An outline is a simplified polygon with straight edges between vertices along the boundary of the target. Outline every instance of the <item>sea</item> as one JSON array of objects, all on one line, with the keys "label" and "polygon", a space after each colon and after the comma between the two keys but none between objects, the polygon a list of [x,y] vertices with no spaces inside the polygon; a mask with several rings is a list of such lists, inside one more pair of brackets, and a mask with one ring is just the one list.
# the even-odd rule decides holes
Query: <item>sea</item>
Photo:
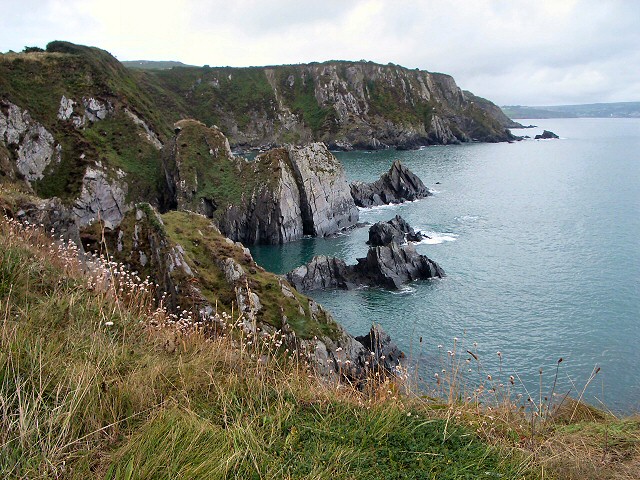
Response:
[{"label": "sea", "polygon": [[[512,130],[514,134],[532,137],[511,143],[432,146],[414,151],[343,152],[334,154],[343,164],[349,181],[372,181],[388,170],[393,160],[399,159],[423,180],[434,195],[419,201],[360,210],[361,222],[372,224],[401,214],[413,227],[431,237],[417,245],[418,251],[439,263],[446,273],[443,279],[413,282],[397,292],[373,288],[311,293],[352,335],[366,334],[374,323],[382,327],[406,354],[406,361],[425,390],[432,388],[437,374],[456,360],[472,382],[508,385],[525,397],[579,398],[616,413],[640,412],[640,119],[579,119],[519,120],[524,124],[534,124],[537,128]],[[258,246],[251,248],[256,262],[279,275],[309,261],[315,255],[334,255],[354,264],[367,250],[368,224],[328,239],[310,238],[280,246]],[[533,140],[544,128],[561,136],[553,140]]]}]

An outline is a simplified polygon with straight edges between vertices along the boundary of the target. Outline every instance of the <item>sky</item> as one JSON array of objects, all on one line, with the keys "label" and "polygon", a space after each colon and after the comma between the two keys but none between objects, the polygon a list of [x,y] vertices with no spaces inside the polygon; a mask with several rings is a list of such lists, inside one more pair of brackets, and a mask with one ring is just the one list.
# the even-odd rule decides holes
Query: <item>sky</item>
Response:
[{"label": "sky", "polygon": [[350,60],[367,60],[451,74],[460,87],[501,105],[552,105],[640,100],[640,0],[315,0],[1,0],[2,8],[0,23],[0,51],[20,51],[26,46],[44,46],[51,40],[62,40],[103,48],[121,60],[178,60],[192,65],[233,66],[292,64],[335,59]]}]

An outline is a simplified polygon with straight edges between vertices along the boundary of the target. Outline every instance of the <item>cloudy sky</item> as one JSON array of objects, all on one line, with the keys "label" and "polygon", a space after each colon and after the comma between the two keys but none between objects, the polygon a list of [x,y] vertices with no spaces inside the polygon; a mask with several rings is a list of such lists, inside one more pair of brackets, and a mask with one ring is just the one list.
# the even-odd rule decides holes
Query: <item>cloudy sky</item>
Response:
[{"label": "cloudy sky", "polygon": [[640,100],[640,0],[342,0],[305,1],[301,0],[4,0],[0,22],[0,51],[21,51],[25,45],[42,47],[54,39],[95,46],[108,50],[120,60],[177,60],[194,65],[239,66],[310,62],[334,59],[358,60],[362,59],[448,73],[454,76],[459,86],[500,104],[544,105]]}]

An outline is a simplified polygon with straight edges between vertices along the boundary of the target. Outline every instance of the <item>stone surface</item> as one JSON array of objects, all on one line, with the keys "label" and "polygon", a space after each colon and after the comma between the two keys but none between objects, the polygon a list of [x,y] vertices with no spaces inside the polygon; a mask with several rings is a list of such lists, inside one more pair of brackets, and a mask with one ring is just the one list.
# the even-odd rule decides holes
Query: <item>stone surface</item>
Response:
[{"label": "stone surface", "polygon": [[290,146],[286,147],[300,194],[300,204],[304,233],[320,237],[330,235],[356,224],[359,218],[359,212],[351,196],[342,165],[328,150],[323,143],[315,143],[302,147],[296,147]]},{"label": "stone surface", "polygon": [[30,116],[28,112],[5,100],[0,100],[0,140],[10,150],[15,152],[12,158],[18,172],[29,182],[42,179],[46,168],[53,161],[60,162],[61,148],[55,141],[52,134]]},{"label": "stone surface", "polygon": [[193,120],[183,120],[177,124],[177,136],[163,148],[163,163],[166,173],[168,197],[167,208],[195,211],[213,219],[225,235],[244,244],[279,244],[301,239],[304,235],[321,236],[331,235],[357,224],[359,212],[352,198],[342,165],[321,142],[301,147],[289,146],[273,149],[259,155],[252,161],[232,155],[227,138],[217,129]]},{"label": "stone surface", "polygon": [[390,243],[395,243],[402,244],[406,242],[418,242],[425,238],[430,238],[420,232],[416,232],[401,216],[397,215],[394,218],[386,222],[376,222],[369,230],[369,239],[366,243],[371,246],[379,246],[386,245]]},{"label": "stone surface", "polygon": [[[255,102],[249,112],[223,106],[214,100],[222,83],[242,81],[225,70],[212,68],[195,80],[190,88],[193,93],[193,103],[202,98],[215,109],[223,130],[228,133],[234,146],[243,148],[322,141],[332,149],[347,150],[355,149],[416,148],[427,145],[457,143],[476,140],[483,141],[509,141],[514,137],[504,128],[509,125],[498,107],[486,100],[461,90],[450,75],[408,69],[393,65],[379,65],[369,62],[328,62],[284,67],[267,67],[263,69],[266,80],[264,97],[268,102]],[[304,94],[306,105],[302,110],[294,102]]]},{"label": "stone surface", "polygon": [[365,258],[358,259],[358,263],[353,267],[365,285],[376,286],[392,289],[397,289],[409,282],[420,279],[439,278],[444,277],[444,272],[439,265],[424,255],[419,254],[413,245],[399,245],[391,242],[389,245],[373,247],[370,248]]},{"label": "stone surface", "polygon": [[398,160],[393,162],[389,171],[381,176],[377,181],[371,183],[355,182],[351,183],[350,188],[352,196],[356,205],[362,207],[369,207],[386,204],[397,203],[419,199],[431,195],[428,189],[419,178]]},{"label": "stone surface", "polygon": [[106,227],[112,229],[119,224],[127,211],[126,198],[127,184],[108,177],[105,172],[96,168],[88,167],[83,178],[81,194],[74,202],[73,209],[79,228],[88,225],[99,219],[103,221]]},{"label": "stone surface", "polygon": [[[405,358],[404,354],[392,340],[390,336],[378,325],[374,325],[368,334],[354,338],[363,345],[371,357],[370,365],[372,369],[381,368],[389,372],[395,373],[396,368],[400,365],[401,360]],[[374,354],[371,356],[371,351]]]}]

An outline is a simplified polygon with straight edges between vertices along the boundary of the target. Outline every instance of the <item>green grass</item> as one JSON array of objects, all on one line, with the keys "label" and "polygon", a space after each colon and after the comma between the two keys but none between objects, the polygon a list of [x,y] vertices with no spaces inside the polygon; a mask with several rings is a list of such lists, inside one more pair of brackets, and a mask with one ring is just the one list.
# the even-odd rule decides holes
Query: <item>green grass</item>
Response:
[{"label": "green grass", "polygon": [[354,478],[468,478],[494,471],[507,478],[519,478],[519,462],[503,458],[497,450],[463,428],[429,417],[429,410],[405,407],[402,402],[372,402],[348,389],[343,393],[308,377],[303,365],[286,357],[272,357],[267,362],[252,360],[250,347],[239,348],[226,338],[207,340],[195,334],[181,335],[169,328],[149,328],[150,298],[133,287],[123,292],[88,281],[66,253],[51,255],[58,247],[48,243],[41,231],[21,229],[0,219],[0,400],[0,470],[5,478],[98,478],[121,479],[146,478]]}]

